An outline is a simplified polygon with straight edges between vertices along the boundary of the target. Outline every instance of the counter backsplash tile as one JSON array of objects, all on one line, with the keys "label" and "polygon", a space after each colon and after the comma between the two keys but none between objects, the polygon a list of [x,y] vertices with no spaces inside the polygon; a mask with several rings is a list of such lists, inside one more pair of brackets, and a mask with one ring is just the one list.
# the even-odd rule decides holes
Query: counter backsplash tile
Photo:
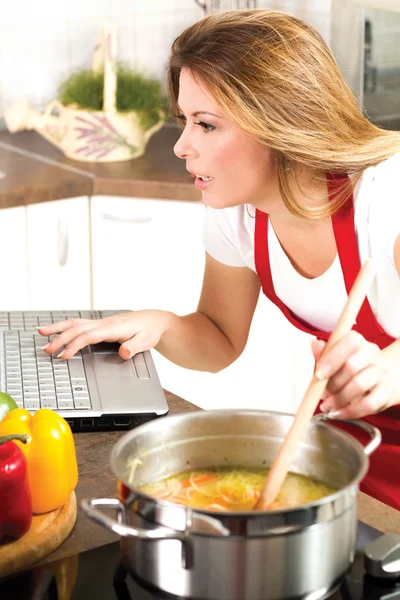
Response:
[{"label": "counter backsplash tile", "polygon": [[36,25],[42,25],[48,22],[52,24],[65,22],[67,15],[67,0],[60,0],[57,2],[50,0],[38,0],[34,2],[31,0],[16,0],[10,1],[4,0],[1,4],[0,31],[4,27],[12,25],[28,25],[33,27]]},{"label": "counter backsplash tile", "polygon": [[2,60],[0,64],[0,79],[4,105],[7,106],[14,101],[26,97],[36,107],[42,106],[55,97],[57,88],[61,80],[68,76],[69,70],[67,34],[67,25],[65,21],[52,23],[51,26],[44,23],[32,25],[14,25],[0,28],[0,49]]},{"label": "counter backsplash tile", "polygon": [[[86,19],[75,22],[71,21],[67,22],[68,42],[69,68],[69,73],[83,68],[88,69],[92,68],[93,51],[99,30],[105,19]],[[134,19],[133,15],[128,15],[115,20],[117,27],[118,41],[118,60],[133,66],[136,60],[134,32]]]},{"label": "counter backsplash tile", "polygon": [[134,14],[135,0],[68,0],[67,7],[67,20],[72,21],[78,21],[82,19],[86,19],[90,20],[97,19],[103,19],[123,17]]}]

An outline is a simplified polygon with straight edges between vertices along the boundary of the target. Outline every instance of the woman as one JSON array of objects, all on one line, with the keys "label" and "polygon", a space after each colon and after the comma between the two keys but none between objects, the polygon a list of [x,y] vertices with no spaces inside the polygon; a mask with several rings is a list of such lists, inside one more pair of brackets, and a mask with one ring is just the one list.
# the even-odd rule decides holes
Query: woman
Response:
[{"label": "woman", "polygon": [[[318,377],[328,378],[327,391],[320,408],[334,418],[365,418],[382,429],[384,443],[372,457],[370,471],[361,489],[394,507],[400,508],[400,359],[400,243],[400,133],[379,130],[364,117],[323,40],[313,28],[295,17],[273,11],[249,10],[214,14],[188,28],[173,44],[168,71],[171,105],[184,130],[174,150],[196,177],[195,184],[201,191],[207,210],[204,237],[207,254],[203,285],[197,312],[183,317],[162,311],[139,311],[97,321],[73,320],[41,328],[42,335],[59,334],[45,349],[51,354],[66,345],[61,355],[67,359],[86,344],[104,340],[121,342],[120,354],[125,360],[137,352],[154,347],[170,360],[186,368],[215,372],[231,364],[243,352],[261,285],[264,294],[280,308],[293,325],[314,335],[313,349]],[[377,275],[353,330],[319,360],[324,344],[336,322],[361,264],[369,255],[375,260]]]}]

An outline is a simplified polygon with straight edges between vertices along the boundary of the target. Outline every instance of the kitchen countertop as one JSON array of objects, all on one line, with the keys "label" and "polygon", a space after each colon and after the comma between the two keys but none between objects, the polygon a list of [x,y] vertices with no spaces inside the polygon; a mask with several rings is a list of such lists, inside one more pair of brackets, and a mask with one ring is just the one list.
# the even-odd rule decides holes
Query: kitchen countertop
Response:
[{"label": "kitchen countertop", "polygon": [[34,131],[24,131],[12,134],[6,131],[0,132],[0,169],[6,176],[0,180],[0,209],[86,195],[104,195],[198,201],[202,198],[194,186],[193,179],[186,170],[184,161],[177,158],[172,151],[181,131],[169,123],[153,136],[148,143],[144,156],[133,160],[108,163],[93,163],[72,160],[64,156],[62,152]]},{"label": "kitchen countertop", "polygon": [[[79,433],[74,435],[76,447],[79,471],[79,481],[76,491],[78,504],[82,498],[117,498],[117,481],[109,466],[111,449],[124,432],[94,432],[92,433]],[[108,544],[119,539],[114,533],[103,528],[87,518],[82,511],[78,508],[77,522],[73,531],[67,540],[54,552],[41,562],[45,563]],[[400,512],[395,510],[361,492],[358,501],[358,519],[383,532],[395,532],[400,534]],[[169,415],[185,413],[201,409],[196,406],[166,391],[167,400],[170,408]]]}]

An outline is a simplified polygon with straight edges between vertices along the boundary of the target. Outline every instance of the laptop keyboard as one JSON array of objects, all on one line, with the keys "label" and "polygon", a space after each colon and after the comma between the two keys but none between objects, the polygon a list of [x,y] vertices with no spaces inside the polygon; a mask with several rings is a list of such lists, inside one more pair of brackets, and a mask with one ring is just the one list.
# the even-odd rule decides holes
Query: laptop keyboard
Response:
[{"label": "laptop keyboard", "polygon": [[86,318],[101,318],[101,311],[59,311],[34,313],[30,312],[25,313],[21,312],[0,312],[0,333],[3,338],[5,377],[5,391],[13,397],[19,407],[32,411],[45,407],[58,410],[86,410],[91,408],[91,404],[82,355],[79,351],[75,356],[67,360],[46,354],[41,348],[55,336],[44,337],[37,332],[37,326],[45,325],[62,320],[81,317]]},{"label": "laptop keyboard", "polygon": [[46,343],[46,338],[37,333],[8,330],[3,331],[5,360],[5,372],[6,392],[13,397],[19,407],[32,411],[43,407],[62,410],[75,409],[90,409],[91,405],[82,356],[79,352],[75,357],[67,360],[59,359],[43,352],[42,347]]}]

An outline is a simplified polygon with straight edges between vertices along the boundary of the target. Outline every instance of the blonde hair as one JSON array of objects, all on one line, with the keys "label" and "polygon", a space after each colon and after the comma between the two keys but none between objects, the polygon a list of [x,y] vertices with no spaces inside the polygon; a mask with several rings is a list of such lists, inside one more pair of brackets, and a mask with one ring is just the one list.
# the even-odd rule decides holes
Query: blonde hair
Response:
[{"label": "blonde hair", "polygon": [[168,68],[168,83],[171,106],[174,112],[178,112],[179,75],[182,68],[186,68],[208,91],[225,114],[248,133],[273,150],[277,168],[278,181],[284,202],[291,212],[304,218],[314,219],[325,218],[337,211],[347,198],[352,183],[346,179],[341,191],[333,201],[318,208],[305,207],[297,202],[293,192],[300,171],[306,170],[317,180],[325,178],[327,172],[338,174],[354,174],[353,183],[357,181],[363,170],[384,160],[400,150],[400,133],[383,130],[375,126],[362,114],[327,45],[317,31],[304,21],[282,12],[263,10],[233,10],[210,15],[186,29],[173,43]]}]

